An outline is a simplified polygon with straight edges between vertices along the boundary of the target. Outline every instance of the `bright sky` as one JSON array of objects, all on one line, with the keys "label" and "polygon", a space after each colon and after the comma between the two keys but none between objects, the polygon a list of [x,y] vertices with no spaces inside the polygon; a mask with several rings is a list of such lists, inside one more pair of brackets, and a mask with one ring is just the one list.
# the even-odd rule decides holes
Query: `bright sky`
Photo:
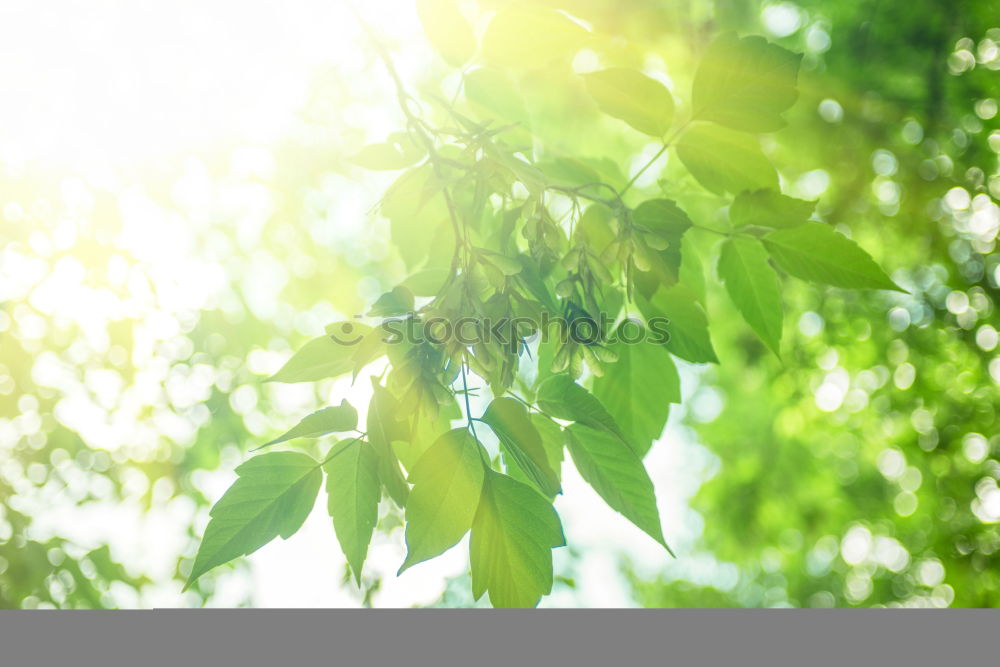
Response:
[{"label": "bright sky", "polygon": [[[0,5],[0,168],[14,174],[27,164],[71,170],[80,177],[64,183],[62,197],[86,203],[90,184],[119,192],[129,251],[141,258],[160,289],[178,304],[211,302],[214,287],[224,282],[210,263],[188,256],[187,241],[199,220],[163,212],[132,187],[133,169],[164,161],[183,162],[220,144],[241,145],[251,164],[257,151],[275,144],[291,129],[313,79],[324,66],[355,74],[358,87],[380,90],[385,82],[370,82],[359,53],[360,32],[344,1],[288,0],[278,3],[237,0],[4,0]],[[566,465],[565,495],[557,501],[569,541],[585,555],[579,564],[577,597],[552,596],[545,605],[619,606],[629,604],[615,557],[626,552],[645,573],[681,568],[695,579],[710,563],[672,561],[654,542],[606,506]],[[251,557],[252,582],[238,576],[223,578],[218,604],[234,604],[250,589],[258,606],[353,606],[357,596],[340,585],[344,562],[324,508],[318,506],[303,529],[289,541],[272,543]],[[81,509],[65,502],[59,509],[39,507],[39,530],[78,536],[82,542],[109,538],[118,556],[164,576],[191,517],[191,504],[179,498],[143,517],[137,508],[96,503]],[[646,460],[656,487],[667,538],[681,553],[700,529],[700,519],[684,506],[712,462],[684,431],[672,429]],[[179,331],[174,310],[139,299],[122,305],[79,285],[80,266],[69,260],[54,269],[41,265],[32,285],[41,312],[96,324],[123,308],[139,309],[130,316],[146,317],[149,332]],[[431,603],[441,593],[446,577],[465,572],[466,544],[397,578],[393,576],[403,554],[400,544],[381,540],[372,545],[367,568],[386,577],[374,603],[380,607]],[[411,3],[397,0],[366,0],[357,4],[393,44],[402,74],[422,68],[428,55]],[[60,416],[81,431],[90,443],[129,442],[137,434],[93,417],[96,408],[82,399],[67,402]],[[128,402],[129,393],[111,375],[87,377],[86,384]],[[73,372],[52,359],[42,364],[42,380],[71,385]],[[144,604],[175,606],[185,604],[176,586],[158,589]],[[368,109],[373,133],[398,120],[389,105],[384,114]],[[184,437],[194,426],[164,421],[161,425]],[[212,481],[220,494],[233,475],[223,470]],[[689,375],[685,387],[689,395],[695,379]],[[356,201],[348,214],[367,208]]]}]

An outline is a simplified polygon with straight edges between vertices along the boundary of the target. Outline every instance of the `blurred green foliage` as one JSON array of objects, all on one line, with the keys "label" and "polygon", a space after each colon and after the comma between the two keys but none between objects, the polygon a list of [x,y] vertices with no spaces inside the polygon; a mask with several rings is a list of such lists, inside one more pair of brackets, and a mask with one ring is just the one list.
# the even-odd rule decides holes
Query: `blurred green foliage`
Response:
[{"label": "blurred green foliage", "polygon": [[[357,281],[361,275],[378,276],[378,254],[330,225],[330,180],[352,172],[342,156],[360,142],[363,130],[344,121],[336,135],[326,132],[332,111],[323,99],[344,82],[336,71],[318,84],[297,128],[310,139],[291,140],[269,149],[230,144],[185,160],[174,157],[155,168],[123,172],[107,186],[38,164],[10,170],[5,180],[0,253],[0,607],[101,608],[205,603],[215,588],[211,581],[179,594],[196,546],[197,522],[219,490],[211,471],[230,471],[248,446],[287,427],[286,406],[312,407],[329,385],[274,399],[260,380],[283,355],[340,313],[352,313],[362,304],[358,292],[316,287]],[[228,604],[246,603],[252,595],[243,587],[224,600]]]},{"label": "blurred green foliage", "polygon": [[[786,292],[786,338],[781,362],[773,358],[744,326],[721,329],[715,340],[721,364],[701,374],[700,397],[722,407],[701,415],[689,412],[685,421],[715,458],[713,474],[691,501],[705,525],[692,550],[714,558],[722,575],[692,583],[677,572],[652,583],[632,572],[636,601],[647,606],[996,606],[1000,601],[1000,495],[997,491],[1000,474],[1000,358],[997,354],[999,256],[995,247],[1000,218],[1000,119],[997,115],[1000,29],[995,3],[800,2],[792,6],[800,27],[780,42],[795,48],[816,40],[829,47],[807,57],[802,83],[805,94],[785,130],[774,136],[786,178],[807,186],[813,178],[823,186],[818,211],[869,248],[910,295],[829,292],[798,287]],[[719,15],[752,32],[769,5],[740,12],[752,3],[719,3]],[[715,298],[715,319],[736,318],[724,298]]]}]

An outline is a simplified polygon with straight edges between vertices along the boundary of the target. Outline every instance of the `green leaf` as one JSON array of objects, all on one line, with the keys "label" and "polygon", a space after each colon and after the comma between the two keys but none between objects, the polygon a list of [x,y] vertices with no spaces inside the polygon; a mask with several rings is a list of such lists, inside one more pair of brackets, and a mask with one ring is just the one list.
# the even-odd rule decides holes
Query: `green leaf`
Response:
[{"label": "green leaf", "polygon": [[489,68],[479,68],[465,74],[463,88],[466,98],[503,122],[520,124],[525,129],[530,128],[529,116],[518,88],[503,72]]},{"label": "green leaf", "polygon": [[475,54],[476,42],[471,26],[459,10],[454,0],[417,0],[417,12],[425,33],[431,44],[449,65],[460,68]]},{"label": "green leaf", "polygon": [[497,252],[485,249],[478,249],[477,252],[481,260],[493,266],[505,276],[510,276],[515,275],[521,272],[523,268],[522,263],[519,258],[510,257]]},{"label": "green leaf", "polygon": [[375,302],[370,310],[367,314],[370,317],[391,317],[405,315],[414,311],[414,294],[406,286],[400,285],[395,287],[390,291],[382,294]]},{"label": "green leaf", "polygon": [[621,442],[608,434],[580,424],[574,424],[566,429],[568,447],[575,465],[582,478],[591,485],[610,507],[620,513],[670,551],[662,533],[653,485],[639,457]]},{"label": "green leaf", "polygon": [[536,161],[534,165],[541,170],[550,183],[572,187],[584,185],[589,186],[597,182],[603,182],[619,190],[623,188],[628,179],[622,174],[620,166],[614,161],[606,157],[560,156],[547,159]]},{"label": "green leaf", "polygon": [[698,248],[694,237],[684,236],[681,241],[683,260],[679,273],[679,282],[688,288],[690,295],[700,303],[704,303],[706,296],[706,281],[705,274]]},{"label": "green leaf", "polygon": [[664,343],[665,347],[676,356],[694,363],[714,363],[718,362],[709,334],[708,323],[704,310],[686,284],[678,284],[666,290],[659,290],[648,300],[642,299],[643,311],[651,327],[654,328],[652,317],[664,318],[668,321],[664,328],[661,323],[656,328],[665,329],[670,339]]},{"label": "green leaf", "polygon": [[893,282],[868,254],[852,240],[840,234],[826,224],[815,222],[808,222],[799,226],[770,232],[762,238],[769,253],[779,267],[791,275],[804,280],[844,288],[866,288],[905,291]]},{"label": "green leaf", "polygon": [[358,376],[365,366],[386,354],[386,344],[385,340],[388,334],[382,325],[369,331],[361,340],[354,344],[355,351],[352,356],[352,383]]},{"label": "green leaf", "polygon": [[522,269],[517,275],[518,283],[523,286],[525,294],[539,301],[540,305],[551,313],[558,312],[558,307],[543,278],[537,263],[529,257],[522,255],[520,261]]},{"label": "green leaf", "polygon": [[600,429],[624,439],[624,435],[614,419],[601,402],[583,387],[573,381],[572,377],[566,374],[558,374],[547,378],[539,387],[536,399],[539,408],[549,416],[576,422]]},{"label": "green leaf", "polygon": [[487,28],[483,40],[483,54],[487,62],[503,67],[530,69],[540,67],[555,59],[568,56],[583,48],[589,36],[586,30],[563,14],[551,9],[527,4],[510,4],[501,8],[494,17]]},{"label": "green leaf", "polygon": [[328,512],[333,522],[335,533],[358,584],[372,534],[377,522],[381,489],[378,477],[378,458],[371,447],[358,439],[341,442],[331,452],[330,457],[324,466],[327,476],[326,487]]},{"label": "green leaf", "polygon": [[550,497],[560,492],[559,477],[551,467],[539,433],[533,424],[525,407],[512,398],[495,398],[488,407],[481,420],[489,425],[496,434],[505,450],[517,465],[545,496]]},{"label": "green leaf", "polygon": [[674,201],[662,198],[643,201],[632,213],[633,223],[648,231],[659,234],[673,241],[678,241],[685,231],[693,225],[689,217]]},{"label": "green leaf", "polygon": [[816,202],[797,199],[786,196],[773,189],[761,189],[750,191],[743,191],[736,196],[729,210],[729,216],[733,226],[740,227],[750,225],[777,228],[795,226],[807,221],[815,208]]},{"label": "green leaf", "polygon": [[733,33],[723,33],[708,48],[695,74],[692,91],[693,119],[711,121],[734,129],[752,132],[770,132],[781,128],[786,124],[780,114],[792,106],[797,99],[796,80],[802,56],[770,43],[758,36],[739,38]]},{"label": "green leaf", "polygon": [[318,463],[307,455],[297,452],[273,452],[254,457],[236,468],[237,479],[210,511],[210,520],[199,548],[187,585],[188,586],[210,569],[243,555],[249,555],[278,536],[287,539],[299,529],[312,509],[322,481],[322,473]]},{"label": "green leaf", "polygon": [[681,137],[677,145],[677,154],[683,164],[696,180],[707,189],[715,194],[734,193],[749,189],[778,187],[777,173],[760,148],[758,140],[753,136],[710,124],[700,123],[691,126]]},{"label": "green leaf", "polygon": [[387,142],[366,145],[350,158],[351,161],[364,168],[372,170],[398,170],[412,165],[424,156],[424,151],[416,145],[410,136],[405,133],[394,133]]},{"label": "green leaf", "polygon": [[341,322],[327,327],[330,334],[311,340],[293,355],[279,371],[265,381],[286,383],[311,382],[336,377],[349,372],[355,367],[352,358],[355,351],[355,346],[372,329],[364,324],[350,322]]},{"label": "green leaf", "polygon": [[437,556],[456,544],[472,526],[482,491],[485,468],[478,444],[465,427],[446,432],[419,459],[409,477],[413,485],[406,508],[406,532],[407,556],[399,571],[400,573],[413,565]]},{"label": "green leaf", "polygon": [[660,437],[666,424],[671,403],[680,403],[680,379],[675,365],[669,353],[660,346],[646,340],[644,334],[638,343],[628,343],[621,340],[636,340],[636,330],[643,330],[637,323],[622,322],[615,336],[616,342],[608,347],[619,357],[616,362],[605,366],[604,375],[594,379],[593,394],[604,404],[620,426],[628,442],[640,457],[648,451],[653,441]]},{"label": "green leaf", "polygon": [[646,258],[649,265],[648,270],[637,271],[635,277],[639,291],[649,296],[661,287],[668,287],[676,283],[682,263],[682,240],[685,233],[692,225],[690,218],[674,201],[667,199],[655,199],[642,202],[632,213],[632,221],[637,229],[653,235],[666,244],[663,250],[650,250]]},{"label": "green leaf", "polygon": [[534,607],[543,595],[551,591],[553,577],[551,549],[565,544],[560,520],[551,504],[535,490],[505,475],[488,471],[484,482],[482,495],[472,527],[470,553],[473,596],[478,600],[487,590],[493,607]]},{"label": "green leaf", "polygon": [[380,210],[389,221],[392,241],[409,270],[420,268],[430,260],[434,260],[434,251],[449,252],[454,246],[453,235],[447,203],[442,193],[441,183],[436,176],[432,165],[426,163],[405,172],[390,186],[382,200]]},{"label": "green leaf", "polygon": [[391,498],[402,508],[406,505],[409,488],[400,468],[400,464],[392,446],[392,441],[405,440],[410,436],[406,424],[398,418],[403,415],[394,396],[372,378],[373,392],[368,411],[366,426],[368,440],[378,457],[379,477]]},{"label": "green leaf", "polygon": [[543,414],[533,412],[530,417],[532,423],[540,436],[549,466],[556,474],[557,479],[561,481],[561,468],[564,457],[565,438],[562,427]]},{"label": "green leaf", "polygon": [[449,268],[425,268],[409,275],[400,285],[406,287],[415,296],[436,296],[443,287],[450,274]]},{"label": "green leaf", "polygon": [[356,428],[358,421],[357,411],[344,399],[339,406],[330,406],[312,413],[301,420],[296,426],[277,438],[262,446],[265,447],[297,438],[317,438],[330,433],[351,431]]},{"label": "green leaf", "polygon": [[769,263],[767,251],[757,239],[734,236],[723,242],[718,265],[718,271],[732,300],[746,321],[774,354],[780,356],[780,342],[782,331],[782,305],[778,276]]},{"label": "green leaf", "polygon": [[623,68],[611,68],[587,74],[583,76],[588,92],[604,113],[624,121],[641,132],[656,137],[662,137],[670,127],[674,112],[674,102],[670,93],[663,84],[635,70]]}]

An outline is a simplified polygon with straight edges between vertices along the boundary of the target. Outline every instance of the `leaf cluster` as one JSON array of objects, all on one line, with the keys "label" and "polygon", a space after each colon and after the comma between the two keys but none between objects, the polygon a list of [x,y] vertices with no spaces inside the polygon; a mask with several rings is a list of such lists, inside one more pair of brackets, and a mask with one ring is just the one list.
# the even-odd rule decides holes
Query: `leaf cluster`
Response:
[{"label": "leaf cluster", "polygon": [[[566,543],[553,499],[561,493],[561,470],[566,450],[581,476],[611,507],[665,547],[653,485],[642,459],[663,431],[671,404],[682,400],[675,358],[694,363],[717,362],[706,311],[703,266],[708,260],[687,238],[694,233],[718,237],[718,275],[746,322],[774,354],[780,353],[782,318],[780,274],[839,288],[899,289],[859,246],[824,222],[811,220],[814,204],[781,195],[776,170],[761,148],[758,134],[783,127],[782,114],[795,102],[799,56],[758,37],[718,36],[707,49],[684,100],[650,73],[616,66],[577,75],[569,64],[582,48],[600,50],[607,41],[563,12],[534,5],[506,4],[493,15],[480,41],[455,3],[448,0],[422,0],[417,4],[429,41],[448,65],[461,69],[462,92],[455,101],[411,93],[376,36],[373,41],[396,87],[404,128],[354,155],[358,166],[400,172],[379,205],[408,276],[374,302],[368,315],[414,329],[461,320],[471,322],[467,337],[386,339],[382,327],[342,321],[303,347],[271,379],[278,382],[310,382],[352,373],[356,377],[377,360],[388,361],[367,406],[365,431],[335,444],[321,461],[301,451],[267,452],[237,468],[238,479],[214,507],[190,578],[299,529],[326,480],[327,505],[336,534],[358,582],[384,496],[404,514],[407,554],[400,571],[439,555],[469,535],[473,594],[499,606],[534,606],[553,587],[552,550]],[[627,182],[614,161],[566,154],[547,142],[541,115],[549,101],[536,84],[539,71],[617,123],[656,141],[660,151]],[[666,196],[639,197],[638,177],[668,151],[674,152],[692,180],[729,208],[727,227],[706,223]],[[357,431],[358,413],[346,401],[313,414],[268,445]],[[610,334],[632,322],[649,327],[655,318],[670,322],[666,342],[614,343]],[[539,337],[545,315],[560,317],[561,326],[587,325],[598,329],[589,338]],[[492,397],[484,410],[473,412],[469,377]],[[491,454],[475,429],[493,433],[499,447]]]}]

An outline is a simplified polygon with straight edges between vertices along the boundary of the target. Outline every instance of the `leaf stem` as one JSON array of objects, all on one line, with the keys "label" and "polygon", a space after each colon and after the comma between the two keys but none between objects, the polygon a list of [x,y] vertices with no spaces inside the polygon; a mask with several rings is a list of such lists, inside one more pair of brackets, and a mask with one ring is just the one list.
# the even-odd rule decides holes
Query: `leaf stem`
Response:
[{"label": "leaf stem", "polygon": [[532,411],[548,419],[562,428],[562,424],[535,406],[534,406],[518,395],[511,391],[508,391],[507,395],[519,402],[531,411]]},{"label": "leaf stem", "polygon": [[466,371],[467,361],[463,360],[461,371],[464,398],[466,414],[468,426],[477,442],[479,441],[473,422],[475,421],[471,414],[471,410],[468,391]]},{"label": "leaf stem", "polygon": [[349,445],[345,446],[341,448],[318,464],[317,467],[321,467],[348,449],[350,445],[366,437],[367,433],[366,432],[352,438],[349,442]]},{"label": "leaf stem", "polygon": [[663,155],[677,138],[687,127],[691,121],[686,121],[677,128],[663,143],[661,147],[655,155],[633,176],[620,193],[623,197],[635,183],[648,169],[654,163]]}]

